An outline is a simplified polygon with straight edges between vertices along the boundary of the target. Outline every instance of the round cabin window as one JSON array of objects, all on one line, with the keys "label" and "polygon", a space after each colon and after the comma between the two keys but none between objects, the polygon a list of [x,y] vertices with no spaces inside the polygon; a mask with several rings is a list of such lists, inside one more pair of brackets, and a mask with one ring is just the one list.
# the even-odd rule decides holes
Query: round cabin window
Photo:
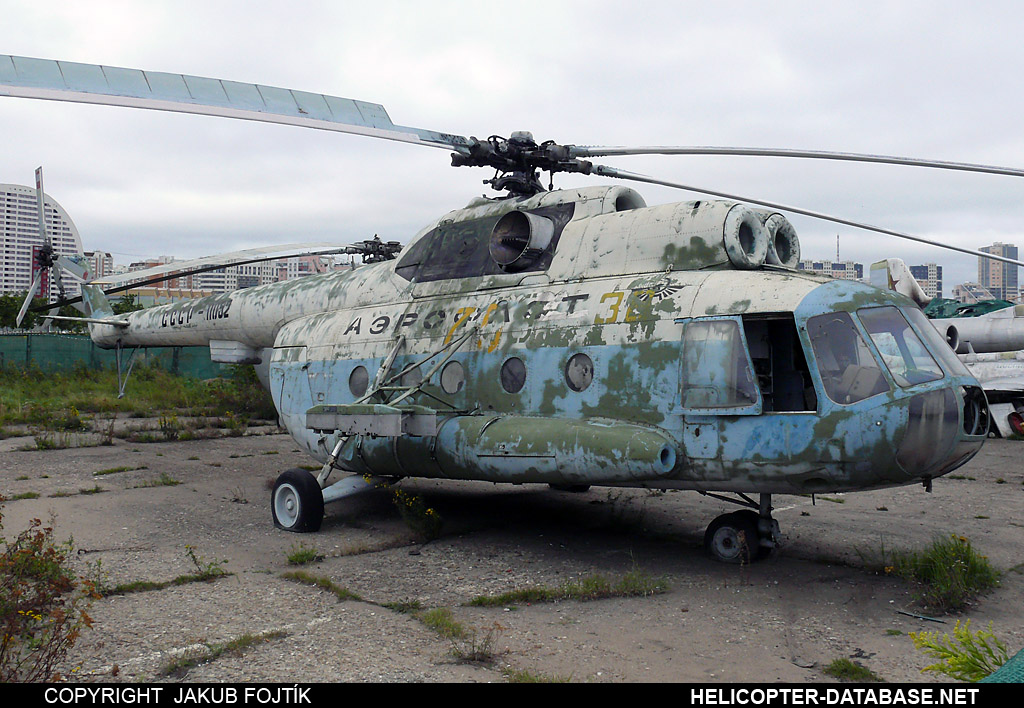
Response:
[{"label": "round cabin window", "polygon": [[354,368],[351,373],[349,379],[349,388],[351,393],[354,397],[358,398],[364,395],[368,387],[368,373],[365,367],[360,365]]},{"label": "round cabin window", "polygon": [[505,361],[502,366],[500,373],[501,385],[505,391],[512,394],[520,392],[524,386],[526,375],[526,368],[524,362],[515,356]]},{"label": "round cabin window", "polygon": [[583,353],[577,353],[570,358],[565,368],[565,378],[568,386],[575,392],[581,392],[587,389],[593,380],[594,370],[593,362],[589,356]]},{"label": "round cabin window", "polygon": [[465,371],[463,365],[457,361],[452,361],[445,365],[441,372],[440,384],[443,391],[448,394],[454,394],[459,392],[463,388],[465,381]]}]

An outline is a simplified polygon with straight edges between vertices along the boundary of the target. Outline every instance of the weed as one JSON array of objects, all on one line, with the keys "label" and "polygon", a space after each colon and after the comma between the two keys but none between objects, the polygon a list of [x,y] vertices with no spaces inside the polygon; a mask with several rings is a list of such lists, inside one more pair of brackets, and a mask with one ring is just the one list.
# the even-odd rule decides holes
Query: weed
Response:
[{"label": "weed", "polygon": [[28,528],[9,541],[0,537],[3,549],[0,553],[0,683],[52,681],[59,679],[56,668],[77,640],[84,628],[91,626],[91,620],[85,610],[94,595],[92,584],[88,580],[75,576],[70,567],[71,541],[61,544],[54,543],[52,527],[43,527],[39,519],[33,519]]},{"label": "weed", "polygon": [[820,499],[824,501],[828,501],[834,503],[841,504],[845,503],[846,500],[842,498],[834,497],[821,496]]},{"label": "weed", "polygon": [[422,603],[418,600],[407,600],[385,603],[380,606],[382,607],[401,614],[415,614],[421,612],[423,609]]},{"label": "weed", "polygon": [[303,565],[314,562],[318,562],[324,558],[315,548],[308,547],[301,543],[297,543],[292,546],[287,556],[288,563],[291,565]]},{"label": "weed", "polygon": [[496,657],[494,646],[495,635],[505,628],[496,622],[485,631],[472,627],[468,628],[464,637],[458,638],[453,637],[449,639],[451,646],[449,653],[460,662],[486,664],[493,663]]},{"label": "weed", "polygon": [[443,521],[438,513],[432,508],[420,497],[396,488],[392,490],[393,500],[403,520],[409,528],[421,537],[427,540],[433,540],[439,537]]},{"label": "weed", "polygon": [[80,488],[78,493],[84,495],[89,495],[101,493],[108,491],[97,484],[90,488]]},{"label": "weed", "polygon": [[161,472],[159,479],[143,482],[132,488],[148,488],[170,486],[176,486],[182,483],[165,472]]},{"label": "weed", "polygon": [[466,603],[471,606],[504,606],[522,603],[551,602],[562,600],[590,601],[604,598],[648,596],[668,592],[668,585],[664,580],[652,578],[639,571],[633,571],[613,582],[602,576],[588,576],[576,581],[568,581],[561,586],[556,588],[537,586],[491,596],[477,596]]},{"label": "weed", "polygon": [[181,432],[182,427],[176,415],[171,414],[169,415],[162,415],[159,419],[159,427],[165,441],[172,441],[177,440]]},{"label": "weed", "polygon": [[902,636],[903,634],[904,633],[900,630],[896,629],[887,629],[886,631],[886,635],[889,636]]},{"label": "weed", "polygon": [[289,571],[279,576],[285,579],[319,588],[330,592],[335,595],[339,601],[345,601],[349,600],[362,601],[361,597],[354,593],[337,585],[328,578],[313,575],[305,571]]},{"label": "weed", "polygon": [[21,481],[30,479],[28,475],[21,475],[17,477],[16,476],[16,481]]},{"label": "weed", "polygon": [[953,630],[953,639],[944,633],[940,639],[938,632],[910,632],[915,647],[933,658],[940,659],[938,663],[929,666],[921,670],[944,674],[958,680],[975,682],[991,674],[1009,659],[1006,647],[992,632],[992,623],[990,622],[987,630],[980,630],[974,633],[970,632],[970,619],[962,625],[958,619]]},{"label": "weed", "polygon": [[161,673],[166,676],[172,676],[180,678],[190,669],[201,664],[211,662],[226,654],[240,656],[253,646],[288,636],[286,632],[279,630],[255,634],[246,633],[224,643],[206,644],[202,647],[185,653],[169,661],[162,669]]},{"label": "weed", "polygon": [[450,654],[459,661],[473,663],[492,663],[495,657],[493,646],[495,635],[503,629],[497,622],[485,632],[473,627],[467,628],[455,619],[450,609],[441,606],[428,611],[416,613],[416,618],[427,627],[450,642]]},{"label": "weed", "polygon": [[986,557],[977,553],[967,538],[954,534],[947,537],[937,538],[928,549],[921,551],[908,551],[888,550],[882,545],[879,559],[868,562],[869,566],[874,565],[876,570],[901,577],[916,583],[920,586],[919,602],[931,611],[952,612],[962,609],[977,596],[998,586],[1000,573],[992,567]]},{"label": "weed", "polygon": [[882,682],[883,680],[872,671],[859,663],[845,658],[841,658],[835,660],[824,669],[824,673],[844,681],[864,683],[873,682]]},{"label": "weed", "polygon": [[232,575],[220,566],[227,564],[227,560],[217,561],[207,561],[196,554],[192,546],[186,544],[185,549],[188,558],[195,568],[195,572],[178,576],[169,581],[134,581],[123,583],[113,587],[108,587],[103,579],[99,560],[97,564],[95,573],[98,578],[95,584],[102,589],[101,595],[105,596],[126,594],[164,589],[171,586],[179,586],[197,582],[210,582]]},{"label": "weed", "polygon": [[[184,577],[192,577],[202,581],[214,579],[228,575],[227,571],[220,567],[228,562],[227,560],[217,561],[208,561],[196,555],[194,547],[190,545],[185,545],[186,554],[196,569],[196,573],[191,576],[181,576]],[[177,579],[172,583],[180,584]]]}]

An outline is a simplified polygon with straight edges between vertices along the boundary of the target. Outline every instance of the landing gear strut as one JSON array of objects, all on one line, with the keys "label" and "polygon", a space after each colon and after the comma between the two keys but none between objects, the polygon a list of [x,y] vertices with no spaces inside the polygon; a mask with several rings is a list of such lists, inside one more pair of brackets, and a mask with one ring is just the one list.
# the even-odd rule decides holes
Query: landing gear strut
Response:
[{"label": "landing gear strut", "polygon": [[760,504],[741,494],[742,500],[737,500],[713,494],[708,495],[713,497],[751,508],[720,515],[708,526],[704,539],[705,548],[714,559],[722,562],[735,564],[748,563],[766,558],[776,546],[779,530],[778,523],[771,516],[771,494],[760,494]]}]

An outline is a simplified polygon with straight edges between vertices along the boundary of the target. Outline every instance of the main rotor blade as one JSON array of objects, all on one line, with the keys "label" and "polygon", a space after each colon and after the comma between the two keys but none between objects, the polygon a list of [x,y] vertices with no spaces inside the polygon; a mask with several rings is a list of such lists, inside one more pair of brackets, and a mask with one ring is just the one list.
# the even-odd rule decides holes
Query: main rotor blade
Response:
[{"label": "main rotor blade", "polygon": [[589,157],[635,155],[721,155],[767,157],[784,157],[862,162],[911,166],[994,174],[1008,176],[1024,177],[1024,169],[977,164],[882,155],[821,151],[767,148],[696,146],[598,147],[588,147],[570,146],[570,154],[574,157]]},{"label": "main rotor blade", "polygon": [[754,204],[786,212],[796,213],[815,218],[857,228],[884,234],[956,251],[973,256],[983,257],[1017,266],[1024,267],[1024,262],[996,255],[964,248],[848,219],[788,205],[750,198],[659,179],[600,165],[594,165],[592,173],[603,176],[623,179],[670,187],[736,201]]},{"label": "main rotor blade", "polygon": [[225,117],[299,126],[418,144],[468,153],[469,140],[465,137],[421,129],[394,125],[382,105],[344,98],[273,87],[185,75],[6,55],[0,55],[0,96],[7,96],[131,107]]}]

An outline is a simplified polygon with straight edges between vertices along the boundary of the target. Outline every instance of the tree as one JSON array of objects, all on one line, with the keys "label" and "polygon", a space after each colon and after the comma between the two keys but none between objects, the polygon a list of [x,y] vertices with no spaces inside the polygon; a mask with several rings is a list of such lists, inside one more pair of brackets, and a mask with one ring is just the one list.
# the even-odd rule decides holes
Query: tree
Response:
[{"label": "tree", "polygon": [[[22,292],[4,295],[0,295],[0,328],[6,327],[13,328],[17,327],[16,322],[17,315],[27,294],[27,290]],[[39,313],[28,311],[19,328],[26,330],[33,328],[40,320]],[[33,299],[31,307],[45,306],[46,302],[43,298],[38,297]]]}]

